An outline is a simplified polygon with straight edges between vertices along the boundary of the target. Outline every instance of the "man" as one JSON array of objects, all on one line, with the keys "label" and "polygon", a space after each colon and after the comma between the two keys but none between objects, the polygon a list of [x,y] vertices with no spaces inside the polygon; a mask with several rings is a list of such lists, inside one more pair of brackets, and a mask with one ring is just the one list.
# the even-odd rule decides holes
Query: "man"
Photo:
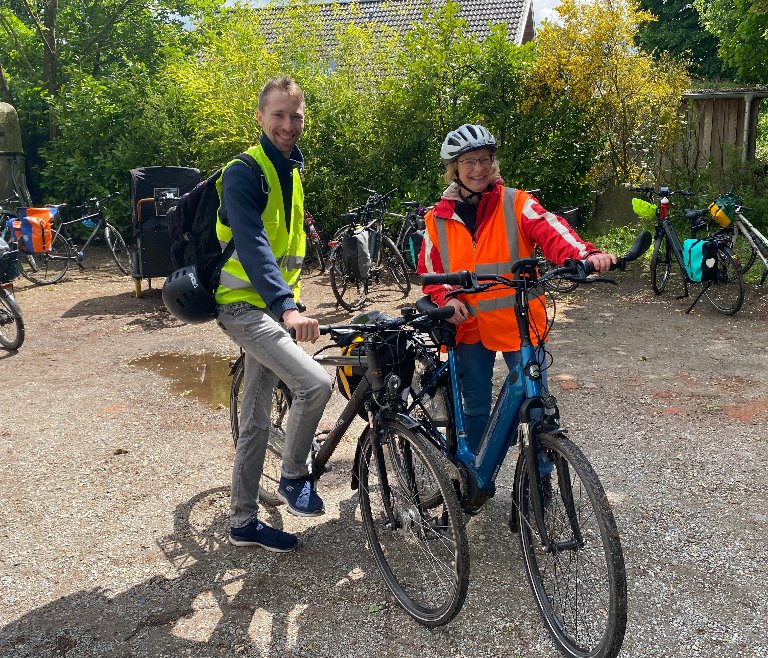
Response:
[{"label": "man", "polygon": [[299,542],[296,536],[268,526],[258,519],[258,493],[268,439],[272,393],[278,377],[290,387],[294,398],[288,418],[278,494],[293,514],[304,516],[322,515],[325,506],[315,491],[306,461],[314,434],[332,390],[329,375],[291,339],[288,331],[293,329],[297,341],[315,342],[320,334],[317,320],[304,316],[298,309],[300,265],[305,251],[303,191],[298,169],[303,166],[303,157],[297,145],[304,128],[304,95],[297,84],[288,75],[270,80],[259,95],[257,119],[263,131],[258,145],[246,151],[260,165],[262,176],[237,159],[225,166],[218,184],[221,201],[216,232],[223,245],[233,238],[236,249],[223,268],[216,296],[219,326],[245,350],[245,368],[239,437],[233,466],[229,541],[236,546],[259,546],[279,553],[295,549]]}]

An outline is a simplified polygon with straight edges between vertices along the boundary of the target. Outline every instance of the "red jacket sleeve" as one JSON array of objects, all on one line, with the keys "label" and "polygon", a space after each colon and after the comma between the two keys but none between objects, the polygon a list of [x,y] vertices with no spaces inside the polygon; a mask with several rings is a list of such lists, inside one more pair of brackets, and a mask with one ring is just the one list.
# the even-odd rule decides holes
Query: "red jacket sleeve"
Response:
[{"label": "red jacket sleeve", "polygon": [[[424,238],[418,260],[417,269],[417,274],[434,273],[445,273],[445,271],[438,247],[432,242],[428,231],[424,230]],[[442,285],[422,285],[422,291],[431,298],[433,302],[440,306],[444,306],[447,301],[446,296],[453,288],[452,286]]]},{"label": "red jacket sleeve", "polygon": [[592,254],[601,252],[593,244],[581,238],[564,219],[544,209],[535,197],[529,197],[524,207],[522,215],[522,230],[526,239],[533,244],[538,244],[546,258],[558,265],[562,265],[567,258],[583,259]]}]

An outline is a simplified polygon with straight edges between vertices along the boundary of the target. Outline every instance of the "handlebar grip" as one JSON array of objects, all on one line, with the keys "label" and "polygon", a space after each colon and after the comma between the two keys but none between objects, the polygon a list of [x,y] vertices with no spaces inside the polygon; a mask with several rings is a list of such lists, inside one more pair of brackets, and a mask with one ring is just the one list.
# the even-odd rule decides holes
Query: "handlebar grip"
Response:
[{"label": "handlebar grip", "polygon": [[319,331],[320,335],[327,335],[331,333],[333,328],[331,325],[319,325]]},{"label": "handlebar grip", "polygon": [[443,273],[439,274],[435,273],[421,275],[421,281],[422,285],[453,285],[463,287],[469,287],[471,284],[471,273],[465,270],[453,273]]}]

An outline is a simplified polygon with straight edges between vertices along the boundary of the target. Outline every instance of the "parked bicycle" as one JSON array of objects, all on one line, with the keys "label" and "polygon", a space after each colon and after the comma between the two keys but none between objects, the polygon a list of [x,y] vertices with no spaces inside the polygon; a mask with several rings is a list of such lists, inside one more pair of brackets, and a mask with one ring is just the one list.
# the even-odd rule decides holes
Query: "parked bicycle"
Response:
[{"label": "parked bicycle", "polygon": [[13,216],[2,215],[0,219],[0,346],[7,350],[13,351],[17,350],[22,346],[25,336],[25,327],[20,307],[16,300],[12,281],[19,276],[18,259],[18,246],[7,223]]},{"label": "parked bicycle", "polygon": [[394,240],[395,245],[402,256],[409,270],[415,272],[423,238],[426,227],[424,218],[427,212],[428,208],[414,201],[405,201],[400,203],[406,210],[405,214],[387,212],[385,217],[392,218],[398,221],[399,227],[397,234]]},{"label": "parked bicycle", "polygon": [[385,194],[380,194],[372,190],[367,190],[370,195],[364,205],[341,216],[346,223],[328,244],[331,249],[328,261],[331,286],[338,304],[349,311],[360,309],[368,297],[371,287],[378,286],[396,289],[405,297],[409,294],[411,284],[405,262],[384,225],[384,215],[387,204],[396,190],[394,189]]},{"label": "parked bicycle", "polygon": [[[132,256],[124,239],[120,233],[104,216],[102,205],[120,193],[113,193],[101,199],[91,198],[84,204],[73,209],[83,211],[82,215],[74,219],[59,222],[53,229],[51,245],[49,250],[41,253],[22,253],[20,258],[21,274],[31,282],[42,285],[55,283],[61,280],[67,272],[72,261],[76,264],[80,271],[84,270],[83,262],[85,258],[87,249],[97,235],[101,232],[115,263],[123,274],[130,275],[132,270]],[[77,224],[91,231],[84,244],[79,247],[75,244],[72,229]],[[67,204],[45,206],[59,211]]]},{"label": "parked bicycle", "polygon": [[719,196],[709,209],[715,220],[721,227],[715,235],[727,236],[731,249],[740,262],[742,275],[746,275],[757,261],[758,255],[763,266],[763,271],[760,277],[760,284],[764,285],[768,276],[768,240],[743,214],[754,210],[743,205],[740,197],[731,191]]},{"label": "parked bicycle", "polygon": [[[358,491],[361,513],[372,553],[386,583],[399,603],[417,621],[428,626],[437,626],[448,622],[458,613],[466,596],[469,573],[468,547],[464,522],[452,481],[438,453],[416,421],[403,415],[404,405],[401,393],[408,385],[415,357],[414,344],[407,338],[416,331],[405,326],[417,316],[412,315],[387,323],[338,325],[321,327],[321,334],[330,336],[334,346],[346,348],[359,343],[359,336],[363,335],[367,355],[314,355],[324,366],[361,368],[364,374],[333,428],[321,443],[316,440],[310,454],[311,472],[316,480],[329,469],[328,461],[354,419],[360,415],[370,419],[359,438],[350,486]],[[264,473],[259,498],[266,503],[276,498],[284,434],[280,427],[290,402],[290,393],[279,383],[273,398],[273,414]],[[242,365],[234,367],[231,415],[234,436],[242,377]],[[432,315],[445,318],[446,311],[441,309]]]},{"label": "parked bicycle", "polygon": [[[687,271],[683,246],[670,219],[670,197],[677,195],[689,197],[693,194],[685,190],[671,190],[663,185],[658,191],[648,186],[630,186],[629,190],[640,191],[646,199],[633,199],[633,209],[642,219],[655,219],[654,245],[650,263],[652,288],[658,296],[664,291],[673,273],[673,257],[678,266],[684,289],[684,293],[676,298],[680,299],[689,297],[689,285],[696,285],[700,291],[686,311],[688,314],[703,295],[717,312],[726,315],[734,315],[741,307],[744,296],[742,268],[730,245],[728,236],[716,232],[704,238],[716,244],[716,256],[713,265],[713,274],[711,280],[695,281]],[[692,239],[700,231],[707,228],[706,210],[686,210],[684,214],[690,228]],[[659,198],[659,204],[653,203],[653,198]]]},{"label": "parked bicycle", "polygon": [[304,228],[307,238],[307,244],[305,256],[302,265],[302,273],[308,275],[316,272],[320,274],[324,273],[326,269],[323,242],[317,222],[311,214],[305,211]]}]

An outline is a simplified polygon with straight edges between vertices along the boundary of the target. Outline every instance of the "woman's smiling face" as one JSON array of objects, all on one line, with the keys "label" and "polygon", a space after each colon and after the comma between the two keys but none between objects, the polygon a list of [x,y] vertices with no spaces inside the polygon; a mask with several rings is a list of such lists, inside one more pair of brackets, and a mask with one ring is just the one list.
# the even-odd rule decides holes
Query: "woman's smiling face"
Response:
[{"label": "woman's smiling face", "polygon": [[473,192],[483,192],[495,180],[496,175],[493,169],[494,155],[490,149],[485,148],[474,150],[461,156],[457,159],[458,171],[458,175],[461,183]]}]

